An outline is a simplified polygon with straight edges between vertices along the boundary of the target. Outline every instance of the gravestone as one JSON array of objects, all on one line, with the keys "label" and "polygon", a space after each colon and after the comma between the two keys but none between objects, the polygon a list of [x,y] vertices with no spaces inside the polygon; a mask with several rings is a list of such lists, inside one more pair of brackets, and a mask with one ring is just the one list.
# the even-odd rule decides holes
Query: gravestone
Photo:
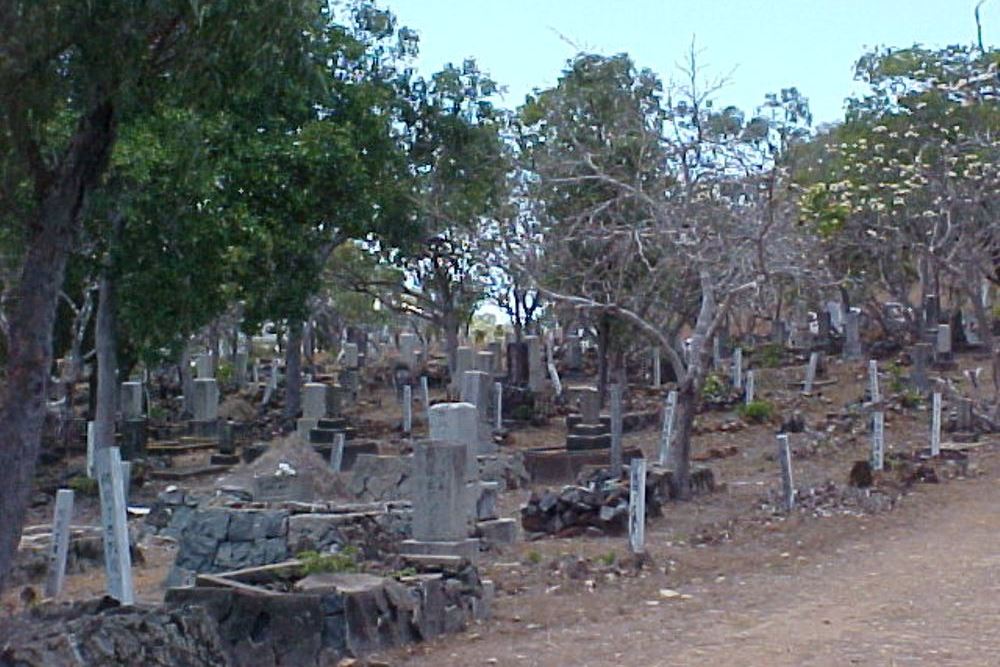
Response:
[{"label": "gravestone", "polygon": [[451,389],[454,394],[460,393],[464,379],[464,372],[473,370],[474,362],[474,350],[469,347],[461,346],[456,349],[455,353],[454,366],[451,377]]},{"label": "gravestone", "polygon": [[843,352],[845,359],[852,360],[861,358],[862,350],[860,336],[860,316],[857,311],[851,310],[845,315],[845,339]]},{"label": "gravestone", "polygon": [[868,370],[868,386],[869,398],[871,402],[876,403],[880,402],[881,398],[878,375],[877,361],[873,359],[869,361]]},{"label": "gravestone", "polygon": [[424,404],[425,418],[429,424],[430,419],[429,415],[430,405],[428,376],[424,375],[420,377],[421,391],[423,406]]},{"label": "gravestone", "polygon": [[329,416],[329,402],[330,402],[328,385],[320,383],[305,383],[302,389],[302,410],[304,419],[317,420]]},{"label": "gravestone", "polygon": [[95,461],[99,492],[106,578],[108,595],[116,599],[124,605],[132,605],[134,601],[134,592],[131,565],[131,558],[120,453],[117,447],[100,447],[95,452]]},{"label": "gravestone", "polygon": [[343,354],[343,367],[350,369],[354,369],[359,368],[359,348],[357,344],[352,342],[344,343],[342,348]]},{"label": "gravestone", "polygon": [[417,368],[417,352],[419,345],[419,338],[415,333],[405,332],[398,335],[400,360],[409,368],[411,372],[415,372]]},{"label": "gravestone", "polygon": [[495,372],[495,362],[493,353],[488,351],[480,351],[475,354],[474,369],[475,370],[482,372],[492,377]]},{"label": "gravestone", "polygon": [[492,373],[497,374],[502,372],[503,358],[503,348],[501,342],[497,341],[491,341],[487,346],[488,351],[492,354],[493,366]]},{"label": "gravestone", "polygon": [[492,437],[490,414],[491,405],[489,375],[483,372],[470,370],[464,373],[461,390],[461,398],[462,402],[475,405],[477,413],[477,432],[476,439],[478,448],[475,454],[494,454],[497,449]]},{"label": "gravestone", "polygon": [[823,349],[828,350],[832,342],[833,320],[831,313],[827,310],[823,310],[818,314],[817,329],[817,344]]},{"label": "gravestone", "polygon": [[467,465],[466,476],[466,481],[473,481],[478,479],[478,466],[476,457],[478,450],[478,411],[472,403],[456,402],[458,403],[440,403],[430,407],[429,431],[431,441],[460,444],[467,449],[468,454],[464,459]]},{"label": "gravestone", "polygon": [[410,385],[405,385],[403,388],[403,419],[402,430],[405,435],[409,436],[412,432],[412,389]]},{"label": "gravestone", "polygon": [[329,462],[330,468],[333,472],[338,473],[342,470],[343,465],[346,436],[345,432],[337,432],[334,437],[331,449]]},{"label": "gravestone", "polygon": [[142,382],[130,381],[121,383],[121,408],[122,418],[126,420],[143,418],[143,386]]},{"label": "gravestone", "polygon": [[662,383],[662,369],[661,365],[662,361],[661,355],[661,351],[659,347],[654,347],[652,351],[652,386],[655,388],[659,388]]},{"label": "gravestone", "polygon": [[542,342],[539,336],[525,336],[523,340],[527,347],[528,363],[528,385],[530,390],[537,393],[543,390],[545,386],[545,378],[546,370],[543,363],[542,352]]},{"label": "gravestone", "polygon": [[932,354],[932,346],[928,343],[918,343],[913,346],[912,357],[913,366],[912,367],[911,379],[915,387],[923,396],[929,391],[930,386],[928,374],[928,369],[931,364]]},{"label": "gravestone", "polygon": [[771,338],[772,343],[783,347],[787,339],[787,330],[784,321],[778,320],[772,321]]},{"label": "gravestone", "polygon": [[235,384],[238,389],[242,389],[247,384],[248,376],[247,370],[248,366],[248,353],[244,350],[238,350],[233,356],[233,376]]},{"label": "gravestone", "polygon": [[61,592],[63,586],[69,545],[70,531],[73,509],[74,492],[69,489],[58,489],[56,496],[52,530],[52,539],[49,550],[47,579],[45,585],[45,597],[56,598]]},{"label": "gravestone", "polygon": [[742,363],[743,359],[742,348],[739,347],[734,350],[732,362],[732,383],[734,388],[738,390],[742,389],[743,383],[743,372]]},{"label": "gravestone", "polygon": [[478,553],[478,540],[470,540],[472,514],[469,510],[469,499],[465,476],[469,466],[469,450],[460,443],[432,440],[417,443],[414,451],[412,485],[413,518],[412,523],[412,539],[401,542],[400,549],[407,554],[457,555],[475,563]]},{"label": "gravestone", "polygon": [[569,427],[566,440],[566,450],[575,451],[599,449],[608,449],[611,445],[611,438],[609,430],[602,422],[600,418],[600,396],[598,390],[592,387],[577,387],[572,389],[572,393],[577,396],[579,407],[579,421],[573,422],[567,419]]},{"label": "gravestone", "polygon": [[755,371],[751,370],[746,371],[745,394],[745,403],[747,404],[752,403],[755,399]]},{"label": "gravestone", "polygon": [[576,335],[568,335],[566,339],[565,345],[564,364],[567,371],[576,372],[582,370],[583,361],[582,346],[580,337]]},{"label": "gravestone", "polygon": [[499,434],[503,429],[503,385],[499,382],[495,382],[494,385],[495,409],[495,429]]},{"label": "gravestone", "polygon": [[194,382],[194,399],[193,403],[195,427],[204,429],[203,433],[211,433],[213,424],[218,421],[219,396],[218,385],[215,379],[198,378]]},{"label": "gravestone", "polygon": [[254,477],[254,502],[310,502],[314,500],[312,477],[308,472],[299,470],[294,474],[280,474],[260,475]]},{"label": "gravestone", "polygon": [[527,343],[522,342],[513,342],[508,344],[507,349],[507,354],[508,384],[515,387],[525,387],[529,386],[529,356]]},{"label": "gravestone", "polygon": [[952,343],[951,326],[947,324],[939,324],[937,328],[935,352],[935,366],[941,369],[951,369],[955,367]]}]

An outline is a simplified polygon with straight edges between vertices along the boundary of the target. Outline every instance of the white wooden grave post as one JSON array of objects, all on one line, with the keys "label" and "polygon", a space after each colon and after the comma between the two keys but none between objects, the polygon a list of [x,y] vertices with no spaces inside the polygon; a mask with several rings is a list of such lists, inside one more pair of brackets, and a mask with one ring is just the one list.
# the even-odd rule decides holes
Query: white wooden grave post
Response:
[{"label": "white wooden grave post", "polygon": [[86,468],[88,477],[92,478],[96,478],[95,451],[95,426],[93,421],[88,421],[86,430],[87,444],[87,455]]},{"label": "white wooden grave post", "polygon": [[780,434],[777,436],[778,442],[778,456],[781,470],[782,484],[782,493],[785,510],[790,511],[795,507],[795,493],[793,480],[791,452],[788,434]]},{"label": "white wooden grave post", "polygon": [[646,463],[645,458],[633,458],[630,463],[629,525],[629,546],[632,553],[642,553],[644,549],[645,497]]},{"label": "white wooden grave post", "polygon": [[811,394],[815,380],[818,363],[819,353],[817,352],[811,352],[807,368],[803,391],[807,394]]},{"label": "white wooden grave post", "polygon": [[131,567],[131,560],[120,452],[118,447],[101,447],[95,453],[97,468],[102,520],[104,552],[108,594],[118,600],[124,605],[131,605],[135,602]]},{"label": "white wooden grave post", "polygon": [[410,435],[412,431],[412,388],[410,384],[406,384],[403,388],[403,433],[406,435]]},{"label": "white wooden grave post", "polygon": [[653,388],[659,388],[662,383],[662,378],[661,355],[659,347],[653,347]]},{"label": "white wooden grave post", "polygon": [[869,361],[869,389],[871,400],[874,404],[881,400],[878,377],[877,361],[873,359]]},{"label": "white wooden grave post", "polygon": [[749,369],[746,374],[745,400],[746,404],[752,403],[755,398],[755,371]]},{"label": "white wooden grave post", "polygon": [[331,448],[330,459],[330,469],[334,472],[341,472],[345,443],[345,435],[342,431],[334,434],[334,441]]},{"label": "white wooden grave post", "polygon": [[660,466],[666,466],[668,462],[670,454],[670,448],[675,418],[677,399],[677,391],[671,390],[667,396],[664,408],[664,412],[658,456],[658,461]]},{"label": "white wooden grave post", "polygon": [[430,408],[428,379],[427,376],[421,376],[420,380],[422,396],[425,412],[425,417],[429,426],[430,416],[429,412]]},{"label": "white wooden grave post", "polygon": [[733,387],[738,390],[742,388],[743,384],[742,371],[742,347],[738,347],[734,350],[733,357]]},{"label": "white wooden grave post", "polygon": [[74,492],[69,489],[58,489],[56,499],[52,531],[52,539],[49,552],[48,573],[45,586],[45,597],[56,598],[61,592],[64,582],[69,543],[71,519],[73,510]]},{"label": "white wooden grave post", "polygon": [[121,461],[121,467],[123,494],[126,509],[127,509],[130,492],[131,474],[132,465],[131,461]]},{"label": "white wooden grave post", "polygon": [[932,394],[932,411],[931,442],[930,449],[932,458],[940,456],[941,434],[942,400],[942,395],[939,391]]},{"label": "white wooden grave post", "polygon": [[873,470],[880,471],[884,469],[884,455],[885,451],[884,434],[884,413],[880,411],[873,412],[873,426],[871,463]]}]

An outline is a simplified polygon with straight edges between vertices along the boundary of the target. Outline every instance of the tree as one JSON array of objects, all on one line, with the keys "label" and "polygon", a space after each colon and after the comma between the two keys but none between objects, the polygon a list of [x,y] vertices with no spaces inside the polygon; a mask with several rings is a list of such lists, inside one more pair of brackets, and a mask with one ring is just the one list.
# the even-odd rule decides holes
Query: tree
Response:
[{"label": "tree", "polygon": [[[669,358],[678,379],[678,425],[671,456],[681,496],[690,494],[689,462],[691,429],[708,369],[714,335],[739,300],[761,287],[766,276],[792,275],[800,270],[802,244],[793,242],[795,218],[780,166],[780,149],[799,135],[762,115],[748,120],[733,106],[716,111],[712,100],[721,82],[702,83],[693,52],[683,78],[665,97],[659,79],[649,70],[637,71],[628,56],[603,57],[583,54],[572,61],[555,88],[541,93],[522,109],[522,119],[535,133],[525,153],[537,187],[546,271],[535,276],[541,292],[548,298],[594,312],[610,327],[610,320],[625,324],[652,338]],[[796,126],[805,123],[804,99],[791,89],[777,105],[787,106]],[[690,332],[691,344],[686,353],[682,333]]]},{"label": "tree", "polygon": [[0,6],[0,39],[5,55],[0,65],[0,199],[4,229],[19,248],[20,263],[12,282],[5,287],[10,296],[7,371],[0,420],[0,590],[6,583],[35,466],[45,406],[55,313],[66,262],[81,227],[84,206],[106,170],[121,122],[148,108],[168,91],[197,107],[236,103],[246,89],[268,86],[276,93],[302,79],[309,67],[306,45],[322,18],[314,2],[281,0],[250,3],[221,0],[200,2],[167,1],[82,3],[12,1]]}]

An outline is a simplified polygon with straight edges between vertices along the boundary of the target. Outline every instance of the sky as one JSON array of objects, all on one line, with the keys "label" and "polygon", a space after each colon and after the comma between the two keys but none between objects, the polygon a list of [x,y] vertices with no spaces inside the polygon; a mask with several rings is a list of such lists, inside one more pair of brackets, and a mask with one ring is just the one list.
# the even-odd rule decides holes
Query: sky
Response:
[{"label": "sky", "polygon": [[[844,99],[861,88],[853,80],[853,64],[868,48],[880,45],[902,47],[917,43],[933,47],[975,42],[974,0],[381,0],[398,16],[399,24],[417,30],[421,39],[417,70],[428,75],[450,61],[457,65],[470,56],[506,90],[502,106],[516,108],[533,89],[554,86],[567,60],[580,50],[610,55],[627,51],[639,67],[649,67],[666,82],[679,76],[677,68],[694,41],[707,74],[713,78],[727,76],[730,82],[718,93],[718,102],[751,112],[764,101],[765,94],[794,86],[809,99],[815,124],[841,120]],[[985,45],[1000,43],[1000,0],[986,0],[981,10]]]}]

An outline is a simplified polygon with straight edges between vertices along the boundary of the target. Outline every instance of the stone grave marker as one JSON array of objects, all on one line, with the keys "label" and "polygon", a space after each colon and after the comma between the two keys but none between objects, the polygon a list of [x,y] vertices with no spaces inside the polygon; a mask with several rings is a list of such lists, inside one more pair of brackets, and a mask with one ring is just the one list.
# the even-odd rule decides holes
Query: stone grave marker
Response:
[{"label": "stone grave marker", "polygon": [[859,359],[862,354],[860,335],[860,317],[858,312],[852,309],[846,313],[844,323],[845,335],[845,339],[843,352],[846,359],[851,360]]},{"label": "stone grave marker", "polygon": [[430,421],[429,412],[430,408],[429,387],[428,379],[426,375],[420,376],[420,381],[423,405],[425,410],[425,416],[428,422]]},{"label": "stone grave marker", "polygon": [[403,387],[403,433],[408,436],[412,433],[412,387],[408,384]]},{"label": "stone grave marker", "polygon": [[58,489],[56,498],[52,530],[52,539],[49,551],[47,579],[45,585],[45,597],[56,598],[61,592],[65,577],[65,571],[69,545],[70,531],[73,510],[74,492],[69,489]]},{"label": "stone grave marker", "polygon": [[140,419],[143,415],[143,386],[141,382],[133,381],[121,383],[121,411],[123,420]]},{"label": "stone grave marker", "polygon": [[503,431],[503,416],[502,412],[503,408],[503,386],[501,382],[495,382],[494,385],[495,407],[495,428],[497,432]]},{"label": "stone grave marker", "polygon": [[398,338],[400,358],[412,372],[416,370],[416,352],[419,342],[417,335],[411,332],[400,333]]},{"label": "stone grave marker", "polygon": [[738,390],[743,388],[743,373],[742,362],[743,352],[741,347],[737,347],[734,351],[732,365],[732,383],[734,388]]},{"label": "stone grave marker", "polygon": [[474,351],[471,347],[461,346],[455,350],[455,356],[453,373],[451,379],[451,388],[453,392],[457,393],[461,392],[464,380],[464,374],[468,371],[472,371],[474,364]]},{"label": "stone grave marker", "polygon": [[877,362],[875,359],[869,361],[868,368],[869,390],[869,395],[871,402],[876,403],[880,402],[881,400],[878,375]]},{"label": "stone grave marker", "polygon": [[755,399],[755,371],[749,369],[746,373],[745,400],[746,404],[752,403]]},{"label": "stone grave marker", "polygon": [[131,567],[131,559],[120,451],[117,447],[99,447],[95,453],[95,457],[100,501],[105,568],[108,594],[124,605],[134,605],[134,592]]},{"label": "stone grave marker", "polygon": [[339,473],[342,469],[346,435],[344,432],[338,432],[334,434],[333,443],[331,449],[329,462],[330,468],[333,472]]},{"label": "stone grave marker", "polygon": [[815,380],[819,357],[819,352],[812,352],[810,355],[807,367],[803,390],[804,393],[811,394]]},{"label": "stone grave marker", "polygon": [[542,357],[542,340],[537,336],[525,336],[523,340],[527,347],[528,363],[528,386],[532,392],[539,392],[544,389],[545,373]]},{"label": "stone grave marker", "polygon": [[667,466],[670,455],[670,449],[674,425],[677,400],[677,391],[671,390],[668,394],[664,407],[663,420],[659,445],[659,452],[658,461],[660,466]]},{"label": "stone grave marker", "polygon": [[913,363],[911,377],[912,382],[919,392],[924,395],[929,391],[930,386],[928,372],[932,357],[932,346],[928,343],[917,343],[913,348],[912,359]]}]

